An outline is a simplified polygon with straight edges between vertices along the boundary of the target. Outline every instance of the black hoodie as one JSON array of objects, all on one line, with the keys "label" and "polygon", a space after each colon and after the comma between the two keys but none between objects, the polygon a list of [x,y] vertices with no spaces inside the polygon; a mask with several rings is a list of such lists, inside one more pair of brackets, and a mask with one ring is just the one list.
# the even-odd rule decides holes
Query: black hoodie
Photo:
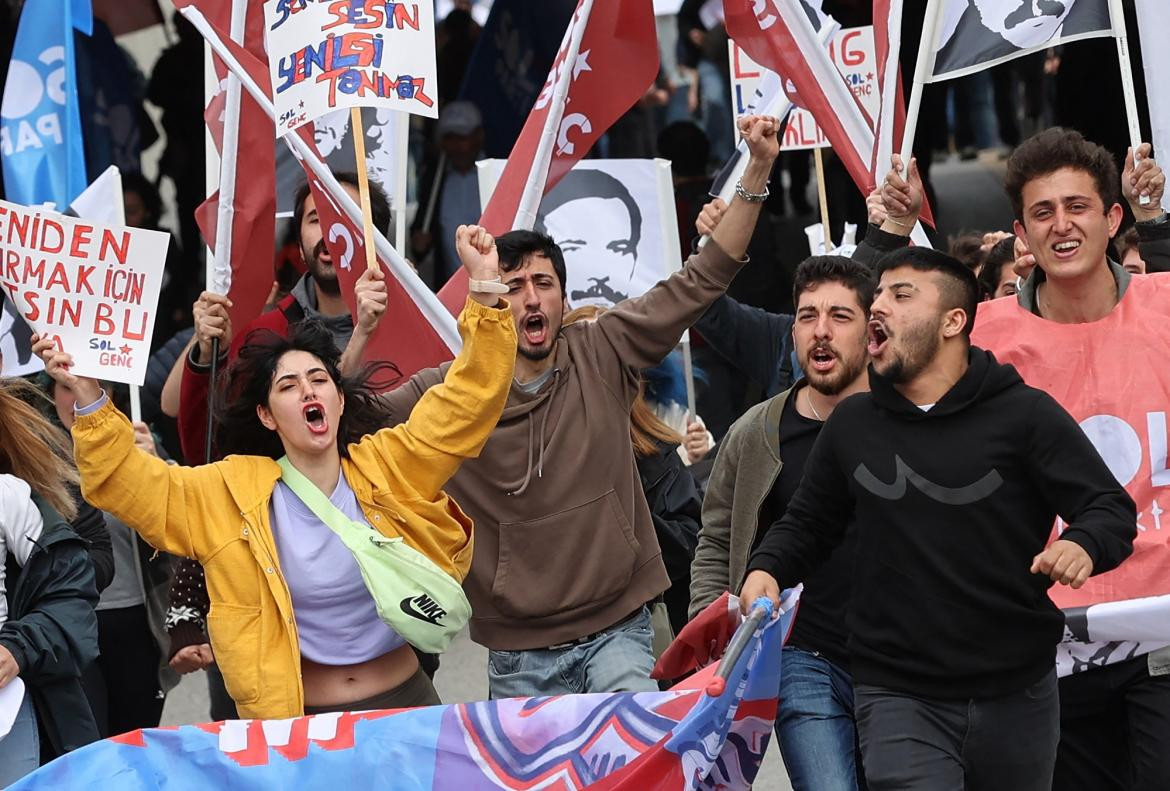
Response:
[{"label": "black hoodie", "polygon": [[978,698],[1017,692],[1052,670],[1064,616],[1048,597],[1049,578],[1029,571],[1033,557],[1044,549],[1057,514],[1070,525],[1061,536],[1082,546],[1092,558],[1094,574],[1111,570],[1130,554],[1136,530],[1136,507],[1072,417],[1050,395],[1026,385],[1012,366],[998,364],[989,352],[972,347],[967,372],[930,411],[922,411],[870,368],[871,392],[852,396],[837,406],[808,458],[803,480],[782,519],[771,527],[747,566],[772,573],[783,588],[795,585],[827,558],[856,511],[858,546],[848,624],[854,681],[933,698]]}]

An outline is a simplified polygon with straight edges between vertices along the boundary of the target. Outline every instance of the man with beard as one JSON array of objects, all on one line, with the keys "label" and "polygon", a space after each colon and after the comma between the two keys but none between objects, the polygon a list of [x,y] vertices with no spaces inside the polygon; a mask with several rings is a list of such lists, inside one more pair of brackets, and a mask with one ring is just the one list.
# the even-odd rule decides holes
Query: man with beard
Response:
[{"label": "man with beard", "polygon": [[[1093,574],[1111,570],[1130,554],[1135,533],[1136,507],[1075,421],[1045,392],[1026,386],[1014,369],[969,343],[979,294],[975,276],[957,260],[929,249],[913,248],[888,255],[881,263],[869,328],[870,390],[839,403],[810,454],[804,476],[783,517],[772,525],[752,556],[741,594],[745,608],[759,595],[777,601],[781,588],[798,584],[827,559],[853,521],[858,543],[847,622],[859,741],[869,789],[1012,789],[1016,791],[1049,791],[1060,731],[1054,651],[1063,634],[1063,615],[1045,593],[1053,581],[1079,588]],[[1069,525],[1059,539],[1045,546],[1057,515]]]},{"label": "man with beard", "polygon": [[[793,302],[796,306],[792,337],[804,376],[795,386],[752,408],[732,425],[717,456],[703,504],[702,528],[691,568],[691,617],[742,580],[749,557],[773,522],[781,518],[801,479],[808,456],[827,418],[844,398],[867,389],[867,326],[874,285],[868,266],[840,256],[815,256],[806,260],[795,270]],[[847,530],[847,537],[822,566],[805,580],[797,619],[785,648],[775,732],[794,791],[854,789],[859,788],[852,681],[849,670],[845,622],[856,532]]]},{"label": "man with beard", "polygon": [[[1170,653],[1163,640],[1124,618],[1100,637],[1085,612],[1098,604],[1138,600],[1152,601],[1166,592],[1170,555],[1161,529],[1165,498],[1165,413],[1170,396],[1170,381],[1161,362],[1170,346],[1170,275],[1164,274],[1170,242],[1170,219],[1161,208],[1166,179],[1146,143],[1127,156],[1121,177],[1110,153],[1073,130],[1053,128],[1022,142],[1006,163],[1005,188],[1016,215],[1014,231],[1035,264],[1014,300],[996,300],[980,306],[975,341],[1014,366],[1029,383],[1052,394],[1091,434],[1110,467],[1138,505],[1138,531],[1133,558],[1121,569],[1098,579],[1081,591],[1052,591],[1067,615],[1067,635],[1056,656],[1060,672],[1061,734],[1053,787],[1072,791],[1143,791],[1166,788],[1170,771]],[[921,200],[921,183],[891,170],[882,189],[895,231],[914,226]],[[1135,276],[1109,257],[1109,242],[1122,222],[1121,196],[1131,205],[1142,256],[1154,274]]]},{"label": "man with beard", "polygon": [[[497,237],[501,276],[519,333],[514,385],[499,423],[478,459],[467,461],[446,488],[475,522],[474,557],[464,586],[473,607],[471,638],[489,649],[488,687],[492,698],[543,696],[567,693],[655,690],[649,604],[670,586],[630,442],[630,409],[639,393],[642,370],[658,364],[675,347],[680,336],[726,288],[742,264],[778,150],[778,119],[749,115],[738,122],[751,156],[736,195],[709,244],[677,272],[639,297],[621,302],[594,321],[562,325],[567,281],[563,252],[551,238],[535,231],[515,230]],[[404,420],[425,391],[442,380],[444,367],[421,372],[385,397],[392,418]]]}]

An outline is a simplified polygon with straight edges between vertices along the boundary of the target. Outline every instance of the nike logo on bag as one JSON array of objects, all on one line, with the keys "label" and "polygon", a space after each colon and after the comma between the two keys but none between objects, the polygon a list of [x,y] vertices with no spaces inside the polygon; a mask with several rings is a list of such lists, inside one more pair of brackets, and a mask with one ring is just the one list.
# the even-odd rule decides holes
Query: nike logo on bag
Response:
[{"label": "nike logo on bag", "polygon": [[892,483],[886,483],[877,478],[864,464],[859,464],[854,473],[854,479],[865,489],[876,496],[886,500],[895,501],[902,499],[905,495],[908,482],[925,495],[942,504],[957,506],[972,504],[991,496],[1004,482],[997,470],[992,470],[977,481],[966,486],[955,488],[944,487],[929,480],[909,467],[899,456],[895,455],[896,477]]},{"label": "nike logo on bag", "polygon": [[447,613],[438,603],[425,594],[420,594],[413,597],[407,597],[401,601],[400,606],[403,612],[415,618],[429,623],[438,626]]}]

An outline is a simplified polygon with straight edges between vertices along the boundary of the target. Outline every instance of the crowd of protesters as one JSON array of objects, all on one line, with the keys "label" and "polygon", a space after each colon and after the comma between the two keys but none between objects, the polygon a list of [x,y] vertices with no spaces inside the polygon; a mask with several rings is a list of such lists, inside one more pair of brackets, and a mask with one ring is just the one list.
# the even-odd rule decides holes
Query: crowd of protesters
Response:
[{"label": "crowd of protesters", "polygon": [[[160,336],[143,391],[145,422],[130,423],[119,386],[73,375],[69,356],[33,336],[46,373],[0,383],[0,687],[20,676],[28,692],[0,749],[0,788],[60,755],[97,739],[159,724],[166,695],[181,675],[206,670],[213,718],[283,718],[326,712],[435,705],[444,646],[463,624],[489,654],[484,672],[491,698],[657,690],[650,668],[674,635],[727,590],[750,603],[804,583],[794,628],[785,646],[775,736],[794,789],[1161,789],[1170,775],[1170,656],[1134,648],[1057,677],[1057,649],[1068,630],[1048,592],[1124,566],[1135,549],[1139,505],[1069,413],[1073,403],[1095,402],[1103,414],[1134,390],[1163,411],[1170,391],[1155,362],[1119,381],[1091,368],[1056,372],[1047,363],[1081,325],[1096,326],[1126,359],[1156,361],[1167,353],[1170,280],[1170,221],[1161,206],[1166,179],[1147,143],[1121,158],[1069,128],[1040,128],[1053,117],[1026,67],[956,90],[950,118],[1001,90],[1023,92],[1031,102],[992,132],[977,111],[949,137],[958,152],[1003,144],[1012,225],[952,237],[940,252],[908,242],[930,192],[926,160],[894,158],[872,195],[841,199],[839,217],[861,211],[866,230],[853,255],[813,255],[791,265],[791,298],[757,298],[786,288],[776,224],[808,212],[806,159],[780,152],[781,119],[749,114],[735,126],[750,154],[732,201],[707,201],[711,166],[732,149],[719,29],[704,29],[689,1],[678,16],[679,71],[664,74],[607,145],[628,156],[669,155],[688,258],[679,272],[606,310],[573,305],[563,248],[539,229],[492,235],[477,225],[483,111],[453,99],[459,76],[441,78],[440,100],[409,251],[435,289],[462,268],[470,291],[458,320],[464,348],[453,361],[402,380],[389,361],[360,362],[390,300],[382,273],[360,277],[350,313],[307,186],[296,193],[291,228],[297,277],[275,285],[264,314],[233,328],[228,297],[196,290],[178,258],[159,313]],[[660,384],[681,334],[694,328],[706,377],[695,416],[680,415]],[[150,181],[126,179],[128,223],[157,228],[162,204]],[[459,9],[440,26],[451,53],[466,53],[479,28]],[[397,549],[378,559],[352,548],[354,531]],[[389,231],[387,197],[372,185],[372,222]],[[356,200],[357,176],[336,174]],[[165,173],[184,181],[177,153]],[[1053,71],[1056,52],[1031,66]]]}]

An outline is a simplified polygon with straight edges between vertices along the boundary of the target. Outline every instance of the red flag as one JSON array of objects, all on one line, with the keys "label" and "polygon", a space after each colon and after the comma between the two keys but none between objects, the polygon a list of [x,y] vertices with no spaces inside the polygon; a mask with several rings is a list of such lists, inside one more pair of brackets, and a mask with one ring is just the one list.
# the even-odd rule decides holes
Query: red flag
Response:
[{"label": "red flag", "polygon": [[795,88],[802,105],[808,109],[855,181],[866,195],[873,189],[874,181],[870,173],[871,145],[866,145],[866,137],[872,137],[872,127],[863,108],[817,40],[816,33],[799,3],[768,0],[724,0],[725,23],[728,34],[755,61],[775,71]]},{"label": "red flag", "polygon": [[[395,384],[419,371],[452,359],[454,355],[441,336],[426,318],[384,261],[378,258],[389,291],[387,309],[365,351],[365,359],[392,363],[400,375]],[[363,229],[349,217],[307,165],[302,162],[313,198],[324,240],[334,264],[343,297],[356,321],[357,308],[354,290],[356,282],[367,266]],[[294,131],[316,153],[311,123]]]},{"label": "red flag", "polygon": [[[245,91],[241,91],[237,130],[237,150],[241,155],[235,158],[235,189],[231,207],[232,223],[229,297],[232,301],[231,318],[234,326],[242,327],[261,313],[274,278],[275,242],[275,148],[271,142],[275,136],[273,120]],[[222,152],[227,68],[216,56],[213,60],[219,89],[207,107],[205,119],[217,148]],[[260,59],[264,59],[264,20],[260,3],[241,3],[246,10],[243,50]],[[175,0],[177,8],[196,7],[219,32],[231,29],[232,0]],[[196,219],[208,246],[215,250],[221,194],[218,189],[196,210]],[[265,71],[264,85],[270,80]]]},{"label": "red flag", "polygon": [[[419,281],[404,286],[391,269],[387,280],[389,296],[388,312],[367,349],[367,358],[392,362],[404,377],[451,358],[460,341],[454,322],[437,304],[421,304],[435,297]],[[365,263],[364,239],[361,229],[339,202],[346,197],[340,184],[316,173],[302,157],[312,157],[318,162],[322,161],[313,141],[311,125],[298,128],[293,149],[309,177],[321,223],[326,227],[326,242],[334,261],[351,260],[351,268],[337,267],[342,292],[352,314],[355,310],[353,287]],[[270,76],[263,61],[225,36],[222,29],[193,17],[192,21],[213,46],[222,45],[235,70],[246,77],[263,96],[266,106],[261,108],[269,122],[267,133],[272,133]],[[376,244],[385,244],[382,251],[387,255],[394,253],[379,232],[375,234]],[[433,337],[450,339],[437,348]],[[352,253],[345,245],[345,239],[352,239]],[[383,255],[378,256],[384,270],[388,268]],[[410,292],[412,286],[420,294],[418,301]],[[451,322],[449,327],[438,327],[444,321]],[[270,140],[266,148],[273,149]]]},{"label": "red flag", "polygon": [[[496,235],[515,229],[532,229],[540,198],[589,151],[595,142],[645,93],[657,74],[659,62],[652,3],[641,0],[580,0],[545,83],[514,146],[480,223]],[[467,275],[461,270],[439,291],[440,300],[455,314],[461,309],[467,293]]]},{"label": "red flag", "polygon": [[701,668],[721,657],[732,635],[743,620],[739,605],[739,599],[725,591],[719,598],[691,619],[662,654],[651,673],[652,678],[666,679],[679,678],[694,670]]}]

